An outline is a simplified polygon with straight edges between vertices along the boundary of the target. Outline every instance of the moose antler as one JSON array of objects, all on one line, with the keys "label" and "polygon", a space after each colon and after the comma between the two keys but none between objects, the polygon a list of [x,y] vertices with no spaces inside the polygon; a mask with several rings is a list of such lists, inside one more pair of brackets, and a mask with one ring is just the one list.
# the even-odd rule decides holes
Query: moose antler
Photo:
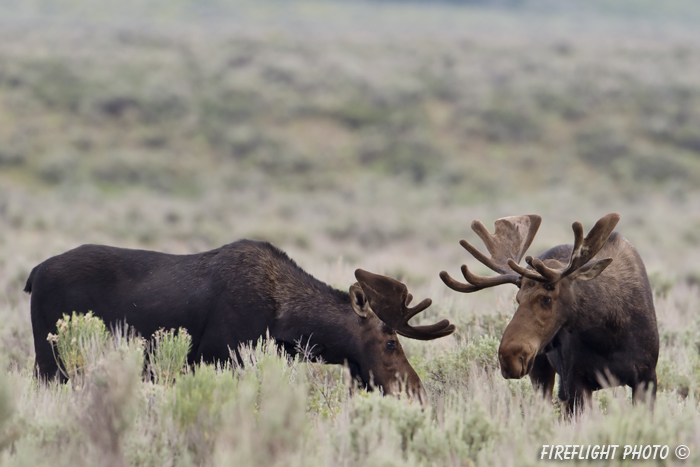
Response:
[{"label": "moose antler", "polygon": [[462,283],[455,280],[445,271],[440,272],[440,277],[446,285],[456,291],[468,293],[506,283],[520,284],[521,276],[541,279],[540,275],[517,265],[531,244],[541,223],[541,217],[537,215],[524,215],[501,218],[495,221],[495,233],[491,235],[481,221],[477,220],[473,221],[471,226],[473,231],[481,238],[492,257],[489,258],[463,238],[459,243],[476,259],[500,275],[492,277],[479,276],[471,273],[466,265],[462,265],[461,270],[468,283]]},{"label": "moose antler", "polygon": [[404,284],[396,280],[386,276],[374,274],[357,268],[355,275],[370,304],[371,309],[382,321],[401,335],[410,338],[421,340],[431,340],[446,336],[454,332],[455,326],[445,319],[431,325],[417,326],[408,325],[409,320],[429,307],[432,303],[430,298],[425,299],[412,308],[408,307],[413,298]]},{"label": "moose antler", "polygon": [[587,263],[601,250],[620,219],[620,215],[616,213],[610,213],[598,220],[585,238],[583,236],[583,225],[579,222],[574,222],[572,226],[574,234],[574,244],[569,262],[566,266],[558,269],[551,268],[547,266],[538,258],[527,257],[526,262],[534,269],[548,282],[555,282],[571,274],[581,268]]}]

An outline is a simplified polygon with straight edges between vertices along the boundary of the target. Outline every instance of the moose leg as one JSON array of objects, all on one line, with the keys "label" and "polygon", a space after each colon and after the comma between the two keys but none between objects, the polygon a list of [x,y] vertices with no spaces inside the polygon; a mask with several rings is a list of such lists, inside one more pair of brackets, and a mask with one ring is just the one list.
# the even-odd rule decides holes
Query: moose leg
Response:
[{"label": "moose leg", "polygon": [[30,315],[34,340],[35,356],[35,360],[34,371],[37,378],[46,381],[53,381],[57,376],[60,382],[66,382],[66,377],[60,366],[58,351],[54,348],[52,343],[47,340],[49,334],[58,334],[56,324],[61,317],[60,310],[67,309],[62,301],[52,302],[48,302],[42,299],[43,295],[36,292],[31,296]]},{"label": "moose leg", "polygon": [[541,391],[545,400],[550,400],[551,402],[554,387],[556,372],[545,354],[536,356],[532,369],[529,375],[535,392]]},{"label": "moose leg", "polygon": [[[229,340],[223,331],[219,331],[215,329],[204,333],[197,347],[192,349],[188,357],[188,364],[196,366],[201,363],[213,363],[222,364],[235,356],[240,361],[238,354],[238,347],[239,343],[234,340]],[[231,342],[229,345],[223,344]]]},{"label": "moose leg", "polygon": [[189,364],[198,364],[202,361],[206,363],[222,363],[233,359],[242,364],[242,360],[239,350],[239,346],[243,344],[255,346],[260,337],[267,335],[267,328],[260,326],[255,327],[253,326],[244,330],[238,329],[218,320],[211,320],[202,332],[198,339],[193,338],[193,348],[188,358]]},{"label": "moose leg", "polygon": [[648,400],[652,409],[655,401],[657,388],[657,379],[655,370],[653,370],[650,375],[640,381],[632,386],[632,400],[635,405],[640,402],[644,402]]},{"label": "moose leg", "polygon": [[575,418],[582,413],[585,407],[591,405],[592,397],[592,391],[581,387],[575,390],[570,398],[566,402],[566,418],[570,420]]},{"label": "moose leg", "polygon": [[37,336],[36,333],[34,337],[35,343],[35,364],[34,369],[36,377],[45,380],[52,380],[58,375],[60,380],[63,381],[62,375],[59,370],[58,361],[57,363],[58,354],[55,355],[50,343],[47,341],[45,336]]},{"label": "moose leg", "polygon": [[[46,319],[42,312],[43,309],[40,304],[36,294],[32,296],[31,309],[31,319],[33,332],[35,352],[35,360],[34,371],[37,378],[46,381],[52,380],[58,376],[61,382],[65,382],[65,377],[59,369],[59,358],[58,351],[54,349],[53,344],[47,340],[49,333],[57,334],[56,323],[59,318],[51,319],[53,318]],[[47,321],[52,325],[46,325]]]},{"label": "moose leg", "polygon": [[572,420],[582,413],[585,405],[590,405],[591,401],[592,390],[586,386],[584,382],[575,377],[574,371],[569,367],[562,375],[560,382],[559,393],[559,398],[564,404],[564,415],[567,420]]}]

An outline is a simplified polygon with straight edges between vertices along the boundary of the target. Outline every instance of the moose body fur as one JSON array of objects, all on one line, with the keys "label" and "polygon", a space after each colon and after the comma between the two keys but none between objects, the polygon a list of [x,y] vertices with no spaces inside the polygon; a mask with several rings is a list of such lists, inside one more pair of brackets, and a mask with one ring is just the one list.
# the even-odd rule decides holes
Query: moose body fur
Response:
[{"label": "moose body fur", "polygon": [[[244,343],[254,342],[267,333],[292,354],[301,347],[308,349],[311,355],[328,363],[348,364],[352,375],[367,385],[373,383],[390,392],[389,384],[400,379],[421,399],[425,396],[420,380],[410,366],[396,337],[396,330],[389,327],[372,312],[361,288],[356,284],[348,292],[337,290],[306,273],[282,251],[266,242],[241,240],[207,252],[188,255],[177,255],[96,245],[84,245],[44,261],[32,270],[24,291],[32,293],[31,314],[38,372],[44,377],[53,377],[59,368],[46,335],[56,330],[56,323],[64,314],[92,312],[112,326],[125,321],[142,336],[149,337],[158,329],[185,328],[192,337],[192,347],[188,357],[189,363],[224,361]],[[398,281],[364,272],[367,276],[393,281],[405,289]]]},{"label": "moose body fur", "polygon": [[[643,262],[635,248],[620,234],[613,232],[594,259],[612,258],[610,265],[594,280],[573,282],[570,304],[565,307],[564,324],[536,358],[533,370],[530,375],[534,385],[542,388],[546,394],[552,394],[555,373],[560,374],[559,398],[573,405],[571,409],[583,402],[581,398],[604,386],[628,385],[636,392],[640,389],[656,392],[657,379],[655,370],[658,358],[659,346],[658,330],[651,288]],[[571,256],[573,245],[562,245],[551,249],[538,257],[543,261],[553,259],[565,264]],[[534,286],[534,281],[523,279],[522,289]]]}]

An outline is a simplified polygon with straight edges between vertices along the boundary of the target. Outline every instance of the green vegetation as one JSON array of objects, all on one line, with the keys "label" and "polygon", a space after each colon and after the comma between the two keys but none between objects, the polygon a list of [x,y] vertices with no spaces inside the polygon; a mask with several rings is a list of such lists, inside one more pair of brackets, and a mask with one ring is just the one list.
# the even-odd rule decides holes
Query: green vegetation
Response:
[{"label": "green vegetation", "polygon": [[177,378],[180,373],[186,369],[187,357],[191,349],[191,337],[184,328],[180,328],[176,333],[174,329],[166,332],[163,328],[155,332],[151,339],[151,343],[149,353],[149,365],[151,374],[155,382],[168,385],[173,383]]},{"label": "green vegetation", "polygon": [[[537,465],[542,444],[648,444],[689,445],[692,458],[679,462],[672,453],[664,464],[692,465],[700,459],[698,401],[700,397],[700,79],[700,9],[694,1],[600,0],[585,3],[526,0],[505,8],[390,2],[194,0],[168,1],[0,1],[0,466],[38,465]],[[457,324],[455,335],[432,342],[400,341],[431,397],[427,411],[400,399],[354,390],[344,369],[288,358],[263,342],[241,349],[244,364],[181,372],[189,343],[184,332],[164,331],[149,345],[123,328],[110,335],[91,317],[66,316],[55,343],[71,382],[40,387],[32,377],[33,347],[28,296],[22,292],[31,268],[45,259],[87,242],[181,253],[204,251],[243,237],[273,241],[315,277],[347,290],[357,267],[403,279],[416,299],[433,298],[434,305],[415,319],[428,323],[444,316]],[[571,223],[579,219],[587,230],[601,216],[614,210],[623,216],[617,229],[637,247],[646,264],[654,290],[661,339],[658,400],[653,414],[644,406],[632,407],[629,389],[607,389],[596,394],[593,407],[574,423],[563,422],[558,407],[534,395],[529,382],[503,380],[496,359],[500,337],[515,307],[513,286],[463,296],[444,287],[437,274],[444,269],[456,278],[464,261],[479,274],[489,274],[458,245],[459,238],[475,239],[468,224],[478,218],[488,226],[499,217],[537,212],[545,219],[530,253],[572,240]]]},{"label": "green vegetation", "polygon": [[95,365],[94,358],[101,356],[105,348],[108,337],[106,326],[102,320],[92,315],[92,311],[82,316],[73,312],[72,316],[66,315],[57,321],[57,335],[49,334],[47,339],[51,342],[55,355],[62,365],[62,371],[67,378],[74,379],[78,374]]}]

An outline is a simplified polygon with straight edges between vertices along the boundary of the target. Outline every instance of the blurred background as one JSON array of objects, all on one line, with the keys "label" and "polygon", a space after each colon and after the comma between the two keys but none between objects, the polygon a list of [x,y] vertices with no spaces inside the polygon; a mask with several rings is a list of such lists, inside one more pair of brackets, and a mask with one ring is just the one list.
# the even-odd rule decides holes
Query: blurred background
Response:
[{"label": "blurred background", "polygon": [[692,1],[603,0],[583,1],[507,0],[393,1],[84,0],[0,0],[0,316],[0,344],[12,361],[22,364],[33,356],[28,297],[21,292],[29,272],[38,262],[87,242],[183,253],[201,252],[245,237],[272,241],[316,277],[345,290],[354,280],[352,272],[357,266],[403,279],[419,300],[430,295],[436,303],[426,316],[493,310],[493,294],[503,294],[502,311],[509,313],[514,290],[485,292],[480,296],[458,296],[440,283],[438,272],[445,269],[458,278],[460,264],[476,262],[457,244],[461,237],[480,243],[468,226],[476,218],[488,225],[502,216],[537,213],[545,219],[529,253],[538,254],[552,246],[572,241],[571,222],[581,221],[587,231],[603,215],[614,210],[623,216],[617,229],[640,250],[658,295],[679,286],[696,292],[681,296],[695,300],[700,273],[700,27],[700,5]]}]

